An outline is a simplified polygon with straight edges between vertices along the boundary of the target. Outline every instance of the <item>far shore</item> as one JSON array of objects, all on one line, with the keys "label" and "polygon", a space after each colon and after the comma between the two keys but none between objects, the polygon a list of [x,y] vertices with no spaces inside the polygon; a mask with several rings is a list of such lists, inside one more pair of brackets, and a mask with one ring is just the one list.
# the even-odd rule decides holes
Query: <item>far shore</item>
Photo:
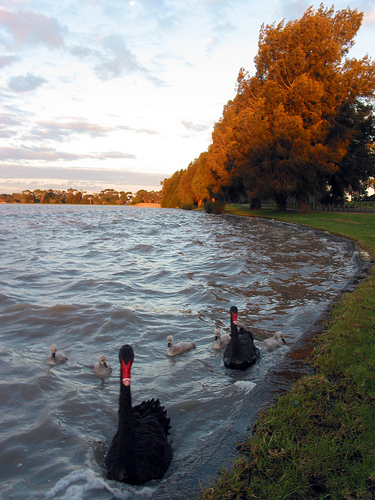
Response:
[{"label": "far shore", "polygon": [[161,205],[157,203],[137,203],[139,204],[135,204],[132,206],[143,207],[150,208],[148,207],[155,208],[161,208]]}]

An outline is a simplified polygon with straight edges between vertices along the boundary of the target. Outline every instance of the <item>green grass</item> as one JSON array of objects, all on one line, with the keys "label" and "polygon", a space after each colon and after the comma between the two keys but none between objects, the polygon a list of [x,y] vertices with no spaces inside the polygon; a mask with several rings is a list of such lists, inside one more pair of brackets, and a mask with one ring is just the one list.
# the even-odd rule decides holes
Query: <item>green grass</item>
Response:
[{"label": "green grass", "polygon": [[[222,471],[214,485],[201,496],[202,500],[213,499],[371,499],[375,497],[375,278],[374,267],[369,276],[362,281],[352,293],[344,293],[333,309],[324,334],[320,335],[310,360],[314,368],[313,374],[300,379],[288,394],[278,398],[275,405],[259,414],[258,419],[246,438],[239,446],[239,455],[231,471]],[[353,239],[375,258],[375,214],[368,214],[314,212],[310,214],[264,210],[253,211],[241,206],[229,206],[226,212],[239,215],[267,217],[321,229]]]}]

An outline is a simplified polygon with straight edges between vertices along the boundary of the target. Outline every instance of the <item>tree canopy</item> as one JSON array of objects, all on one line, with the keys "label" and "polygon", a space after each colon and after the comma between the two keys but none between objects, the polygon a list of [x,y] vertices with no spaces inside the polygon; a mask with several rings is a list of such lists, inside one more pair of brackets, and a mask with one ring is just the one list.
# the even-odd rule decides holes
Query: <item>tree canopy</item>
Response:
[{"label": "tree canopy", "polygon": [[37,189],[33,191],[25,190],[20,193],[4,194],[0,194],[0,202],[11,203],[26,203],[57,204],[82,204],[105,205],[126,205],[140,203],[160,203],[161,191],[148,191],[141,189],[134,195],[129,191],[126,192],[122,191],[119,192],[113,189],[105,189],[98,193],[87,194],[86,192],[77,189],[69,188],[67,191],[63,190],[43,190]]},{"label": "tree canopy", "polygon": [[[373,100],[375,85],[375,64],[366,55],[360,60],[349,58],[349,52],[354,43],[354,38],[361,25],[363,14],[349,8],[336,12],[321,5],[317,10],[309,8],[299,20],[261,26],[257,54],[254,60],[256,71],[252,77],[242,67],[239,73],[235,98],[224,107],[222,118],[215,124],[210,147],[187,170],[179,174],[185,185],[200,186],[200,193],[191,189],[191,202],[201,203],[203,196],[229,201],[237,201],[245,196],[257,200],[264,198],[274,199],[278,208],[283,209],[289,195],[297,200],[301,212],[309,209],[309,196],[316,194],[341,196],[350,185],[353,189],[375,174],[375,161],[373,151],[369,146],[374,140]],[[178,205],[178,188],[173,205]],[[169,197],[162,191],[162,203]]]}]

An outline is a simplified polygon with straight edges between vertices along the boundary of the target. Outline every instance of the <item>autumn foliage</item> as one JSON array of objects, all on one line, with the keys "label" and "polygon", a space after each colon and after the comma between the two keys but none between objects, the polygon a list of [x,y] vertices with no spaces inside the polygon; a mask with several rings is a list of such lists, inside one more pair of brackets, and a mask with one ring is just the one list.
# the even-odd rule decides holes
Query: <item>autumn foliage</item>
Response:
[{"label": "autumn foliage", "polygon": [[300,20],[261,26],[257,54],[254,61],[256,69],[255,75],[251,76],[242,68],[238,75],[236,97],[225,106],[220,120],[215,124],[209,148],[190,164],[187,169],[176,172],[171,178],[164,180],[160,203],[166,207],[200,206],[208,199],[235,202],[250,198],[255,206],[259,206],[261,199],[273,199],[279,209],[285,209],[287,197],[293,197],[298,203],[300,212],[309,210],[309,197],[313,195],[342,197],[349,186],[355,188],[375,174],[373,101],[375,85],[375,63],[366,56],[359,60],[348,56],[362,21],[363,14],[349,8],[336,12],[321,5],[319,9],[309,8]]}]

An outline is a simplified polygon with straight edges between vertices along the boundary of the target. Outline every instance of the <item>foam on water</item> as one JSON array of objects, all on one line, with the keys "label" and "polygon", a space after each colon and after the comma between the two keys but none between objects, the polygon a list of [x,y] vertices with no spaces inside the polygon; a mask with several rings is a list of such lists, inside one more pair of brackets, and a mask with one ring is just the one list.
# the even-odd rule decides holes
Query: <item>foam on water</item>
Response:
[{"label": "foam on water", "polygon": [[233,386],[237,389],[245,393],[249,393],[256,385],[256,384],[250,381],[238,381],[233,384]]},{"label": "foam on water", "polygon": [[99,491],[107,492],[111,495],[113,499],[120,500],[126,500],[137,499],[142,500],[150,498],[154,490],[148,487],[141,487],[137,489],[127,486],[127,491],[123,491],[118,488],[110,486],[104,479],[91,470],[86,468],[84,469],[76,470],[56,482],[54,487],[49,490],[45,495],[45,499],[76,500],[82,500],[87,492],[91,492],[90,497],[99,498]]}]

